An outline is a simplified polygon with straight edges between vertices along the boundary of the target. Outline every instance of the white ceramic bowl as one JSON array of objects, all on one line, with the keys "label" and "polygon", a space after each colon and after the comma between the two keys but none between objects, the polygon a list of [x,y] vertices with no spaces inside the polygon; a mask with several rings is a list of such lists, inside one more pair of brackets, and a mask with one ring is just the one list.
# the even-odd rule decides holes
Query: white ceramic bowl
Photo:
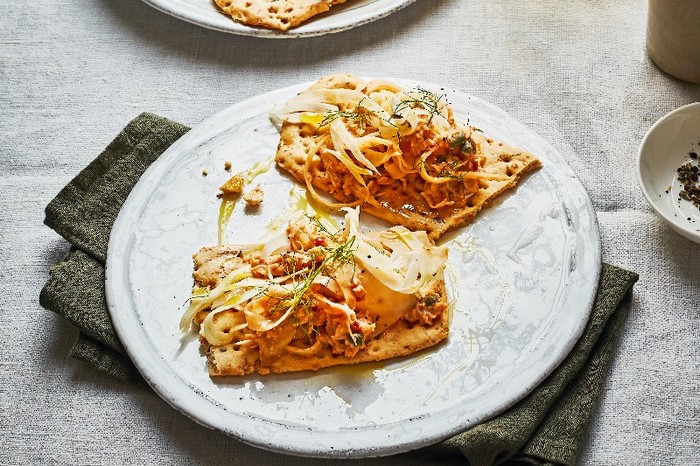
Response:
[{"label": "white ceramic bowl", "polygon": [[679,108],[662,117],[650,129],[645,136],[639,148],[637,163],[638,180],[643,193],[654,210],[677,232],[690,240],[700,243],[700,209],[690,202],[679,197],[682,186],[677,177],[677,168],[690,159],[689,153],[694,152],[700,156],[700,101]]}]

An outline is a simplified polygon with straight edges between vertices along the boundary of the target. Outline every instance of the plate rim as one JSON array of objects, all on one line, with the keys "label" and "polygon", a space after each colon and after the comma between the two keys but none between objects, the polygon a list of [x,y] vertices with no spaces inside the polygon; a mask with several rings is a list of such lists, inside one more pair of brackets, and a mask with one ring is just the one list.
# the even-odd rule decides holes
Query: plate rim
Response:
[{"label": "plate rim", "polygon": [[[448,438],[504,411],[523,399],[555,371],[577,343],[589,320],[602,266],[602,250],[598,222],[589,194],[564,158],[550,143],[506,112],[493,104],[471,94],[447,87],[412,79],[387,77],[382,79],[388,79],[403,85],[408,82],[431,89],[448,90],[487,107],[507,117],[513,125],[517,125],[529,135],[548,147],[559,156],[560,168],[564,168],[572,179],[567,181],[576,183],[585,198],[584,207],[589,217],[594,239],[594,251],[588,251],[587,255],[593,254],[595,266],[593,281],[596,285],[591,288],[586,306],[585,319],[580,319],[572,330],[572,336],[562,348],[561,353],[530,384],[510,399],[479,417],[442,432],[405,442],[393,442],[390,447],[360,448],[349,451],[338,449],[319,449],[283,447],[241,434],[228,426],[202,419],[196,410],[184,408],[177,403],[178,399],[169,389],[152,377],[152,369],[143,361],[138,360],[141,356],[131,344],[123,344],[128,354],[149,385],[167,402],[177,410],[196,422],[207,427],[219,430],[243,442],[266,450],[298,456],[335,458],[348,457],[358,458],[384,456],[404,452],[432,444],[438,441]],[[310,81],[285,87],[250,97],[237,102],[214,114],[197,125],[170,147],[146,170],[125,201],[114,224],[108,247],[105,275],[106,297],[109,313],[120,341],[129,341],[130,329],[126,327],[116,306],[118,292],[112,279],[121,272],[115,269],[114,251],[123,243],[118,234],[128,222],[122,214],[141,202],[137,198],[138,189],[142,189],[159,170],[164,171],[167,164],[167,154],[183,140],[183,144],[191,139],[197,140],[197,130],[201,131],[223,114],[254,99],[270,98],[277,95],[292,95],[316,81]],[[157,358],[157,354],[146,353],[147,358]],[[193,390],[201,392],[195,386],[190,386]],[[216,405],[216,400],[206,398],[211,402]],[[257,420],[270,421],[257,416]],[[275,423],[288,428],[287,424]]]},{"label": "plate rim", "polygon": [[[374,0],[369,4],[354,8],[360,10],[380,3],[378,11],[373,13],[370,11],[353,20],[353,15],[333,26],[319,26],[313,22],[303,24],[287,31],[281,31],[272,29],[252,27],[236,22],[224,13],[217,11],[215,5],[212,4],[212,12],[218,14],[227,21],[216,22],[208,13],[198,13],[194,11],[185,10],[175,7],[172,0],[141,0],[146,4],[166,14],[189,23],[212,30],[237,35],[273,39],[286,39],[314,37],[345,31],[381,19],[406,7],[417,0]],[[332,10],[327,14],[330,18],[334,14]]]}]

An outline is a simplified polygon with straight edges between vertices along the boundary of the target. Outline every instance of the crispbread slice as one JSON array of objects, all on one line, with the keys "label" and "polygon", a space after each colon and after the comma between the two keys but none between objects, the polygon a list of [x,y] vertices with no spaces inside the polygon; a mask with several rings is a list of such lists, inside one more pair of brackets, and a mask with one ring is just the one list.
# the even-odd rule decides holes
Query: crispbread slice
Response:
[{"label": "crispbread slice", "polygon": [[[482,177],[478,181],[478,189],[468,200],[467,205],[460,209],[445,208],[436,210],[421,205],[424,201],[415,186],[402,187],[400,181],[385,188],[393,191],[391,203],[367,203],[362,205],[362,210],[393,224],[400,224],[412,230],[426,230],[432,240],[436,240],[449,230],[458,227],[464,226],[471,222],[482,208],[490,204],[505,191],[516,186],[521,176],[540,167],[541,163],[538,158],[528,151],[489,138],[476,130],[471,136],[481,147],[484,159]],[[276,163],[303,184],[306,160],[316,143],[316,139],[312,133],[308,133],[304,125],[284,123],[276,157]],[[320,163],[314,163],[312,167],[312,185],[321,191],[332,192],[337,201],[349,203],[356,199],[333,188],[330,176]]]},{"label": "crispbread slice", "polygon": [[[449,335],[450,314],[444,276],[439,275],[420,291],[420,296],[431,299],[436,318],[429,324],[420,322],[420,318],[411,317],[409,322],[404,316],[412,314],[420,304],[420,300],[416,301],[415,307],[391,325],[369,336],[364,347],[353,357],[333,354],[330,346],[321,346],[317,353],[305,355],[294,354],[288,350],[273,359],[271,363],[262,363],[259,349],[232,344],[212,345],[203,335],[199,338],[208,358],[209,374],[213,377],[243,375],[255,372],[262,374],[313,370],[340,365],[351,365],[364,362],[379,361],[405,356],[435,345],[445,339]],[[202,247],[193,257],[195,289],[203,287],[214,288],[233,270],[241,265],[240,248],[227,246]],[[212,334],[225,337],[236,324],[235,312],[230,309],[214,314],[210,330]],[[368,296],[362,302],[380,306],[385,296]],[[203,309],[193,318],[199,326],[211,309]],[[359,301],[356,310],[362,307]],[[287,319],[291,326],[294,321]]]},{"label": "crispbread slice", "polygon": [[226,13],[230,15],[233,19],[250,26],[260,26],[285,31],[300,24],[314,16],[329,10],[332,5],[342,3],[347,0],[215,0],[216,4]]},{"label": "crispbread slice", "polygon": [[[410,355],[416,352],[435,345],[447,338],[449,331],[450,316],[447,309],[430,325],[409,322],[403,319],[399,320],[375,338],[368,341],[365,347],[354,356],[334,355],[329,347],[324,347],[313,355],[302,356],[286,353],[276,358],[272,364],[265,366],[261,364],[258,348],[237,347],[233,344],[218,346],[208,345],[206,341],[202,341],[206,348],[210,376],[236,376],[257,372],[262,374],[306,371],[341,365],[353,365],[365,362],[376,362]],[[448,304],[444,281],[436,281],[435,291],[441,303]],[[226,323],[225,313],[222,313],[222,326]]]},{"label": "crispbread slice", "polygon": [[[363,210],[392,224],[402,225],[412,230],[426,230],[432,240],[437,240],[449,230],[466,225],[471,222],[482,208],[490,204],[505,191],[515,187],[522,175],[541,167],[541,162],[535,155],[523,149],[511,146],[488,137],[477,129],[470,134],[472,138],[480,148],[479,156],[483,158],[483,164],[478,174],[477,189],[462,208],[446,206],[437,210],[428,206],[420,193],[421,185],[396,180],[383,188],[390,195],[379,201],[372,200],[361,205]],[[304,177],[308,157],[315,152],[320,138],[312,125],[286,121],[282,125],[276,156],[276,163],[302,183],[306,184]],[[355,181],[349,177],[341,183],[329,171],[321,159],[311,159],[307,174],[313,187],[330,194],[340,203],[350,204],[357,201],[352,188]],[[336,74],[323,77],[301,94],[308,93],[321,89],[350,89],[363,91],[370,83],[349,74]]]}]

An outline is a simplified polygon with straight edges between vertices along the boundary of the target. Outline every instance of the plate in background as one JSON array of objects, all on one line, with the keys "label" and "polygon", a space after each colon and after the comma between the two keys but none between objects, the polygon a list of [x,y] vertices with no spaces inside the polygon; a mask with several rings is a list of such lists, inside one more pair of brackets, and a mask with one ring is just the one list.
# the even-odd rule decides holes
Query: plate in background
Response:
[{"label": "plate in background", "polygon": [[[234,161],[234,173],[273,157],[279,136],[267,117],[272,106],[297,94],[311,83],[283,89],[240,102],[201,123],[176,142],[145,172],[125,203],[112,230],[108,252],[106,289],[109,310],[119,336],[133,361],[154,390],[174,407],[204,425],[221,430],[249,444],[278,452],[316,457],[365,457],[394,454],[441,441],[505,410],[526,395],[556,368],[575,344],[588,321],[601,267],[601,251],[595,213],[584,189],[569,166],[551,145],[496,107],[480,99],[425,83],[391,79],[406,87],[420,87],[446,93],[458,119],[469,122],[494,138],[528,149],[542,158],[544,168],[523,178],[517,188],[480,213],[473,224],[449,236],[448,286],[455,303],[448,342],[407,358],[349,368],[330,368],[315,372],[247,376],[214,381],[209,377],[196,335],[183,336],[177,327],[192,287],[192,254],[202,246],[217,244],[218,188],[231,174],[223,169],[226,160]],[[260,236],[267,224],[292,208],[295,183],[274,167],[257,178],[267,195],[258,213],[237,209],[230,220],[228,237],[232,243],[250,243]]]},{"label": "plate in background", "polygon": [[250,27],[235,21],[229,16],[220,11],[213,0],[142,0],[146,3],[165,13],[191,23],[210,29],[241,35],[271,38],[289,38],[317,36],[347,30],[380,19],[402,9],[416,0],[352,0],[343,4],[335,5],[327,12],[312,18],[299,26],[286,31],[281,31],[258,27]]}]

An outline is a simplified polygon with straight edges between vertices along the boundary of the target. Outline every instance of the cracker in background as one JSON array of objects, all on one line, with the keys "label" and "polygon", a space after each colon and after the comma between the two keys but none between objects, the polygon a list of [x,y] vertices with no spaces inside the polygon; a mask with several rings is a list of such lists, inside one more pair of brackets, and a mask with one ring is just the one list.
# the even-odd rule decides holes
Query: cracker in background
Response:
[{"label": "cracker in background", "polygon": [[347,0],[215,0],[215,3],[235,20],[250,26],[258,26],[285,31],[302,23],[312,17],[329,10],[332,5],[343,3]]}]

